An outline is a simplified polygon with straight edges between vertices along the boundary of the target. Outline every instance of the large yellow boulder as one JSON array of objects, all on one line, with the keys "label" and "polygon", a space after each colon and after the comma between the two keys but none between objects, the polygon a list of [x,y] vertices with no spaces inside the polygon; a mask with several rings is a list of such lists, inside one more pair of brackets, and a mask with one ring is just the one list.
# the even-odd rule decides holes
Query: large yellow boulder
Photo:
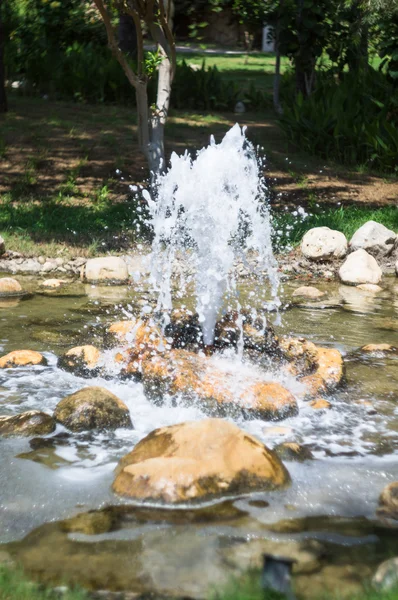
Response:
[{"label": "large yellow boulder", "polygon": [[203,409],[220,414],[239,415],[262,418],[269,420],[278,420],[296,414],[298,410],[297,403],[293,395],[279,383],[261,380],[254,381],[249,378],[243,381],[236,382],[232,373],[226,372],[220,369],[207,357],[183,350],[173,350],[161,356],[157,355],[142,362],[142,377],[147,394],[156,399],[161,399],[165,394],[176,395],[188,402],[198,402]]},{"label": "large yellow boulder", "polygon": [[121,459],[113,486],[115,493],[138,500],[147,500],[176,503],[192,500],[206,500],[229,494],[240,494],[252,491],[279,489],[290,484],[290,477],[285,467],[275,454],[255,438],[240,429],[234,424],[218,419],[207,419],[202,421],[188,422],[155,430],[140,442],[133,451]]},{"label": "large yellow boulder", "polygon": [[17,350],[11,352],[4,356],[0,358],[0,368],[11,368],[23,366],[45,365],[47,362],[44,356],[38,352],[29,350]]}]

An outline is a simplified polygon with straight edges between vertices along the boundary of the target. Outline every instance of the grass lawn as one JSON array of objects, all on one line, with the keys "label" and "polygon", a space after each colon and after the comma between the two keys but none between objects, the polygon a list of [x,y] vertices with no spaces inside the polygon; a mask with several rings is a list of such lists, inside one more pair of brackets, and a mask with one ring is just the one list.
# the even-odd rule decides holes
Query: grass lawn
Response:
[{"label": "grass lawn", "polygon": [[[0,565],[0,600],[56,600],[62,597],[63,600],[87,600],[91,597],[84,590],[74,590],[66,591],[61,595],[30,581],[21,570]],[[258,573],[250,573],[232,582],[223,589],[212,593],[209,600],[284,600],[285,596],[272,592],[263,591],[260,585],[260,577]],[[307,597],[313,600],[398,600],[398,590],[387,592],[378,592],[370,590],[365,590],[354,594],[326,594],[315,599],[312,594]],[[298,600],[306,600],[307,596],[300,595]]]}]

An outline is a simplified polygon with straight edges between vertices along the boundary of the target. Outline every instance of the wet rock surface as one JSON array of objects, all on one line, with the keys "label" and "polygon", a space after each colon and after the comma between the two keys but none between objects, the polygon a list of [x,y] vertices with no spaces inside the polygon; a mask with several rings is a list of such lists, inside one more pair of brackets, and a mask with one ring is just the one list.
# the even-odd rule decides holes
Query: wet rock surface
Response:
[{"label": "wet rock surface", "polygon": [[229,494],[238,494],[260,489],[274,489],[284,487],[290,483],[289,474],[275,454],[253,437],[245,433],[236,426],[219,419],[210,419],[197,422],[189,422],[156,430],[140,442],[131,453],[127,455],[120,461],[113,487],[115,493],[139,500],[149,500],[173,503],[208,499]]},{"label": "wet rock surface", "polygon": [[51,433],[55,430],[55,421],[51,415],[35,410],[12,416],[0,416],[0,436],[8,437],[15,436],[22,436],[31,437],[39,435],[45,435]]},{"label": "wet rock surface", "polygon": [[77,346],[69,350],[62,356],[58,360],[58,366],[62,369],[83,377],[94,377],[100,374],[101,368],[100,360],[101,358],[101,353],[99,349],[91,345]]},{"label": "wet rock surface", "polygon": [[46,365],[47,362],[44,356],[38,352],[30,350],[15,350],[0,358],[0,369],[20,367],[30,366],[37,365]]},{"label": "wet rock surface", "polygon": [[128,428],[132,428],[132,424],[128,408],[119,398],[104,388],[94,386],[85,388],[62,399],[57,405],[54,414],[54,418],[63,425],[72,431],[101,430],[99,431],[114,430],[120,427]]},{"label": "wet rock surface", "polygon": [[266,419],[277,420],[285,418],[298,412],[297,402],[293,395],[280,384],[259,378],[255,382],[248,378],[240,382],[238,391],[234,386],[229,374],[219,369],[210,358],[183,350],[172,350],[162,356],[156,355],[142,362],[141,369],[142,379],[146,393],[156,401],[162,401],[166,394],[179,397],[188,404],[198,404],[201,408],[209,413],[223,413],[228,415],[239,414],[246,417],[255,416]]}]

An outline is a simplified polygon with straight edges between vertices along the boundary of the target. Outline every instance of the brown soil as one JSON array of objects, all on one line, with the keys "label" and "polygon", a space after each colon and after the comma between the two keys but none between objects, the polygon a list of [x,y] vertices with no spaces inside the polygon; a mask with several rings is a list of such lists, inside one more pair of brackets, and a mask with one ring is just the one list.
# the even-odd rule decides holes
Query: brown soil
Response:
[{"label": "brown soil", "polygon": [[[141,183],[147,176],[145,161],[138,150],[134,112],[127,107],[95,106],[14,97],[10,98],[10,112],[0,120],[0,161],[2,176],[0,180],[0,194],[10,193],[14,201],[39,200],[56,196],[70,204],[96,202],[102,192],[115,200],[125,197],[129,184]],[[276,203],[293,204],[315,201],[331,204],[364,203],[377,206],[398,203],[398,178],[384,177],[350,171],[304,154],[289,145],[273,116],[248,115],[239,116],[241,124],[247,124],[249,138],[264,148],[268,160],[266,172]],[[167,129],[167,152],[183,152],[186,148],[193,150],[204,146],[213,132],[218,140],[237,119],[233,114],[199,115],[178,113],[171,116]]]}]

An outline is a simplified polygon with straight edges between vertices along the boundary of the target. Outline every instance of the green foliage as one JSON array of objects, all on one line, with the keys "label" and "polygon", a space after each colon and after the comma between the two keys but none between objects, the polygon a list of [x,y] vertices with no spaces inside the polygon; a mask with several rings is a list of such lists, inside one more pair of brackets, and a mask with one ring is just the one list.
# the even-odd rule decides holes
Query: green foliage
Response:
[{"label": "green foliage", "polygon": [[378,24],[380,34],[379,53],[380,57],[383,59],[380,65],[381,69],[385,69],[389,78],[394,85],[398,88],[398,2],[395,8],[396,9],[382,14]]},{"label": "green foliage", "polygon": [[280,123],[290,139],[299,145],[302,150],[348,165],[364,164],[375,169],[388,172],[398,172],[397,158],[398,154],[398,99],[392,86],[383,74],[370,69],[360,75],[346,72],[338,82],[330,73],[318,74],[317,88],[310,97],[304,99],[302,95],[295,96],[291,93],[292,83],[288,75],[284,91],[284,112]]},{"label": "green foliage", "polygon": [[233,110],[240,93],[239,88],[232,82],[225,82],[222,77],[216,66],[206,69],[204,60],[200,69],[192,69],[184,60],[178,67],[175,77],[172,98],[172,104],[175,108],[182,109],[215,110]]}]

